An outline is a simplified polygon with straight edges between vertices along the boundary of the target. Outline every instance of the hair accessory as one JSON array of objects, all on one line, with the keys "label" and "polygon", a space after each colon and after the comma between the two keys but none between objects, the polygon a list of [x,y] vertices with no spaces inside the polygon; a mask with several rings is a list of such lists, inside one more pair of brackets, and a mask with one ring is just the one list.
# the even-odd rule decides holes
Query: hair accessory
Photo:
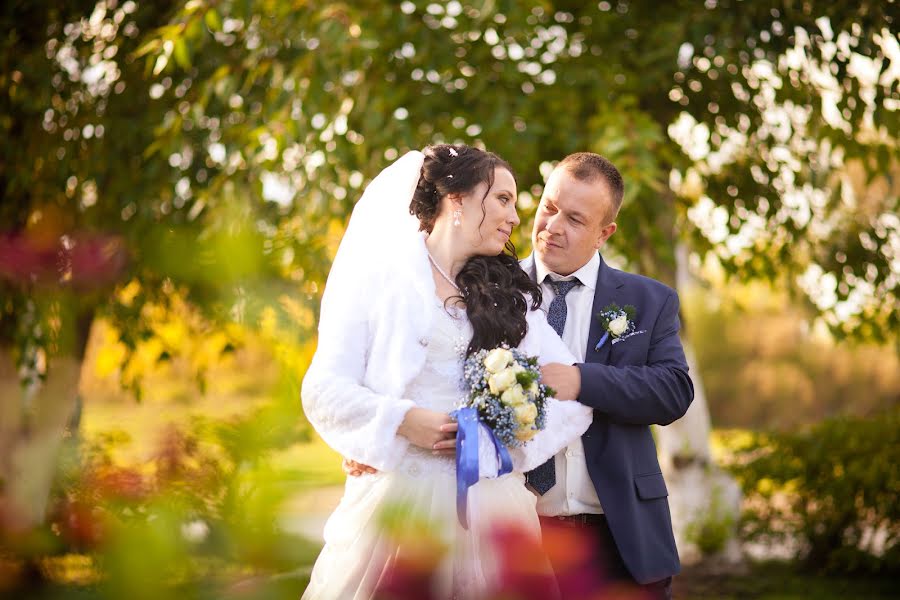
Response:
[{"label": "hair accessory", "polygon": [[460,226],[461,222],[460,220],[461,214],[461,209],[456,209],[453,213],[454,218],[453,225],[457,227]]},{"label": "hair accessory", "polygon": [[457,157],[458,155],[458,153],[455,148],[451,147],[449,150],[449,154],[453,157]]},{"label": "hair accessory", "polygon": [[454,177],[451,173],[450,175],[448,175],[445,177],[452,179]]}]

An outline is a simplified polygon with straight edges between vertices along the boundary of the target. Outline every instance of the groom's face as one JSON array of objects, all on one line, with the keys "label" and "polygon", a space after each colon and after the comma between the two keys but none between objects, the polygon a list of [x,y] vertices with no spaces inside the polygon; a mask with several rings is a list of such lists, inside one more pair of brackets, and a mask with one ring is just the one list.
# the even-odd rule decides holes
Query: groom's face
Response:
[{"label": "groom's face", "polygon": [[551,173],[546,185],[536,214],[532,238],[532,243],[536,257],[551,271],[564,276],[575,272],[587,263],[597,251],[616,230],[616,224],[611,221],[613,203],[607,184],[602,177],[592,181],[582,181],[575,178],[564,168],[558,168]]}]

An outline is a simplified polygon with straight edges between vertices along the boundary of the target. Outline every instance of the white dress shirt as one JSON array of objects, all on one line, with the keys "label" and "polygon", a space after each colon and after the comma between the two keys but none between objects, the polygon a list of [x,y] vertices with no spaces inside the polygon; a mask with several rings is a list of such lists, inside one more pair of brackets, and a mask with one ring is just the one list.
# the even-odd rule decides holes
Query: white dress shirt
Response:
[{"label": "white dress shirt", "polygon": [[[555,456],[556,484],[542,496],[538,496],[537,513],[543,516],[557,516],[587,513],[604,513],[588,471],[582,441],[580,437]],[[600,263],[599,255],[595,253],[587,263],[570,276],[562,277],[550,271],[535,257],[536,276],[543,293],[542,309],[546,314],[556,294],[552,286],[543,280],[549,275],[551,280],[560,281],[576,278],[583,284],[573,288],[566,296],[567,316],[562,336],[562,340],[579,362],[584,362],[592,313],[595,291]]]}]

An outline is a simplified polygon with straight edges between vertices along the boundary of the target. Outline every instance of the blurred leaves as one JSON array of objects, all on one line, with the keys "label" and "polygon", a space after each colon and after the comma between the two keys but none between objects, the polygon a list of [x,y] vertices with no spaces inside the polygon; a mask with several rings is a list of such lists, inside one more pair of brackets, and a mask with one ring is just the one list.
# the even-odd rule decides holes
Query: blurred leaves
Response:
[{"label": "blurred leaves", "polygon": [[[896,95],[891,6],[876,2],[836,5],[826,10],[736,2],[655,4],[501,3],[303,3],[194,0],[186,3],[80,2],[61,8],[46,2],[13,5],[1,14],[8,36],[0,79],[5,145],[0,163],[1,227],[17,234],[50,208],[65,216],[59,235],[90,231],[120,239],[128,268],[114,277],[124,285],[136,279],[146,291],[134,300],[158,302],[168,285],[215,323],[236,321],[252,327],[265,307],[281,312],[291,297],[293,310],[314,314],[333,250],[332,228],[339,230],[366,182],[400,152],[438,141],[459,141],[485,146],[512,160],[531,212],[547,165],[572,151],[588,149],[610,156],[625,175],[627,203],[610,249],[644,273],[674,283],[674,242],[687,238],[698,253],[714,255],[733,278],[772,280],[810,298],[809,307],[825,315],[835,334],[885,341],[896,329],[896,293],[896,186]],[[848,199],[843,169],[858,164],[875,189],[865,207]],[[114,318],[120,330],[142,329],[140,307],[122,311],[109,305],[110,296],[82,303]],[[32,285],[28,278],[6,276],[0,284],[4,296],[26,297]],[[19,314],[15,300],[3,307],[0,333],[6,341]],[[829,76],[842,91],[834,109],[819,66],[832,64]],[[306,318],[288,334],[305,341],[314,334]],[[714,229],[703,225],[708,207],[719,211]],[[834,303],[819,289],[833,278]]]},{"label": "blurred leaves", "polygon": [[840,415],[868,416],[897,405],[900,400],[900,357],[892,347],[834,341],[820,328],[809,326],[806,312],[783,292],[762,284],[746,286],[695,288],[682,295],[682,305],[704,387],[712,421],[719,427],[789,430]]},{"label": "blurred leaves", "polygon": [[[87,547],[129,530],[148,547],[147,567],[111,557],[112,581],[146,583],[148,594],[158,589],[158,564],[206,548],[217,559],[228,556],[265,566],[291,561],[285,540],[274,533],[267,519],[281,492],[269,460],[271,451],[304,434],[297,417],[299,381],[312,353],[319,297],[346,218],[369,178],[405,150],[444,140],[487,146],[515,165],[528,224],[549,165],[569,152],[588,149],[610,156],[625,176],[627,201],[610,249],[637,270],[673,284],[675,242],[686,241],[699,258],[718,263],[729,281],[764,280],[793,292],[838,335],[877,341],[897,339],[898,223],[896,31],[894,3],[865,1],[821,6],[736,2],[458,2],[348,3],[215,0],[132,2],[86,0],[61,4],[44,1],[6,3],[0,16],[0,195],[0,344],[17,346],[24,371],[40,375],[61,354],[81,356],[95,315],[109,328],[96,367],[141,396],[147,374],[170,365],[186,365],[203,392],[212,367],[258,332],[280,368],[271,403],[247,420],[201,424],[170,439],[172,460],[154,459],[158,472],[118,471],[98,457],[79,458],[81,475],[111,469],[110,474],[71,482],[85,496],[61,499],[60,509],[74,546]],[[779,398],[819,398],[820,383],[838,376],[848,393],[861,385],[840,360],[785,358],[776,366],[760,360],[793,341],[790,324],[772,322],[747,340],[758,359],[743,366],[761,414],[775,413]],[[179,528],[203,521],[208,541],[186,551]],[[701,365],[727,354],[719,349],[701,356]],[[79,269],[98,285],[77,286]]]},{"label": "blurred leaves", "polygon": [[[825,314],[835,333],[879,340],[890,338],[895,316],[860,303],[872,283],[887,298],[896,298],[895,239],[888,233],[874,242],[874,252],[848,257],[861,244],[856,226],[846,226],[847,204],[826,205],[820,217],[829,224],[826,236],[816,218],[803,221],[803,206],[777,178],[783,175],[800,194],[834,193],[844,164],[861,158],[870,177],[891,169],[897,119],[890,103],[899,83],[889,75],[891,10],[878,3],[837,6],[827,11],[721,2],[706,6],[681,1],[645,10],[639,2],[617,6],[535,2],[524,5],[405,3],[400,11],[375,1],[345,5],[306,4],[301,11],[275,1],[252,15],[241,2],[191,3],[157,31],[157,52],[185,38],[193,55],[185,117],[168,120],[168,134],[174,142],[185,135],[185,125],[203,116],[228,128],[209,127],[207,148],[224,148],[221,168],[208,181],[235,181],[234,172],[259,177],[262,170],[280,172],[292,198],[279,209],[303,215],[305,229],[321,232],[329,215],[346,216],[365,181],[400,152],[436,141],[454,140],[483,145],[509,158],[519,171],[520,189],[539,196],[541,166],[575,150],[591,149],[610,156],[626,176],[628,204],[611,245],[640,271],[673,282],[675,239],[691,239],[700,253],[713,253],[733,278],[774,280],[812,298],[811,305]],[[702,198],[723,211],[726,230],[736,240],[725,245],[686,212]],[[815,288],[796,279],[818,264],[835,277],[840,307],[817,299]],[[835,84],[848,90],[835,109],[815,70],[826,58],[837,66]],[[691,118],[712,155],[697,154],[670,126]],[[771,115],[789,114],[793,106],[806,111],[806,127],[778,125]],[[859,67],[871,58],[882,76],[880,87],[866,88],[867,76]],[[222,26],[193,27],[205,10],[206,20],[214,9]],[[851,139],[835,125],[834,109],[858,135]],[[692,168],[698,189],[691,192],[678,183]],[[889,189],[883,195],[883,210],[896,208],[897,192]],[[861,279],[846,269],[849,264],[875,271]],[[827,54],[832,39],[841,39],[841,52]],[[884,213],[873,212],[856,220],[870,223]],[[782,81],[767,86],[766,68]],[[781,165],[803,164],[786,176]],[[307,278],[328,262],[303,270]],[[746,244],[749,227],[758,234]],[[210,60],[217,52],[227,60]]]},{"label": "blurred leaves", "polygon": [[114,450],[129,443],[129,437],[111,432],[66,448],[46,527],[25,537],[13,538],[4,530],[3,549],[14,556],[45,556],[76,551],[93,556],[103,577],[95,584],[109,597],[169,597],[198,585],[206,588],[211,580],[226,586],[250,574],[283,573],[311,560],[318,548],[286,533],[277,525],[281,508],[293,486],[293,475],[271,462],[272,451],[298,440],[296,415],[270,405],[221,421],[197,419],[189,426],[172,426],[166,430],[150,456],[134,464],[123,464]]}]

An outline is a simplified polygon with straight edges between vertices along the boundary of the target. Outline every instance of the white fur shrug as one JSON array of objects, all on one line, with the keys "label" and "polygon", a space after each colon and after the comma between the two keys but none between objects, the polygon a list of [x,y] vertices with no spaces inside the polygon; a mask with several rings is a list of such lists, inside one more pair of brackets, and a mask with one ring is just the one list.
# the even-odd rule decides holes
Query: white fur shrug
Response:
[{"label": "white fur shrug", "polygon": [[[302,401],[306,416],[325,442],[345,457],[384,471],[392,471],[406,451],[408,442],[396,432],[407,411],[416,404],[403,396],[406,387],[422,369],[426,355],[424,345],[431,327],[432,311],[425,309],[436,293],[423,236],[417,234],[404,256],[375,250],[355,268],[333,268],[323,296],[317,350],[302,384]],[[526,471],[542,463],[582,434],[590,423],[592,410],[578,403],[552,400],[548,404],[547,427],[522,448],[511,451],[515,470]],[[539,357],[539,363],[557,362],[572,364],[575,360],[547,322],[544,314],[538,309],[527,314],[528,332],[519,347],[526,354]]]}]

